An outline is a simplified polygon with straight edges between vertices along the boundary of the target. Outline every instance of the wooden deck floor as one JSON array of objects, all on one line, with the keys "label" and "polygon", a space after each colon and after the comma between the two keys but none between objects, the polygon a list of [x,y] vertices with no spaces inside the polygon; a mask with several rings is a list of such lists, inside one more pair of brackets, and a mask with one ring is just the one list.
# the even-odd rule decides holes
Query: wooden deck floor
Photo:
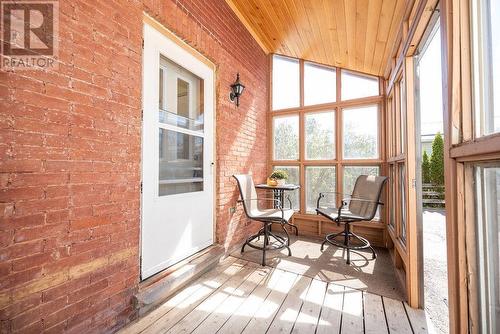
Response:
[{"label": "wooden deck floor", "polygon": [[215,268],[182,290],[155,310],[123,329],[121,333],[281,333],[428,333],[424,311],[412,309],[406,304],[396,300],[325,282],[278,269],[267,267],[229,257]]}]

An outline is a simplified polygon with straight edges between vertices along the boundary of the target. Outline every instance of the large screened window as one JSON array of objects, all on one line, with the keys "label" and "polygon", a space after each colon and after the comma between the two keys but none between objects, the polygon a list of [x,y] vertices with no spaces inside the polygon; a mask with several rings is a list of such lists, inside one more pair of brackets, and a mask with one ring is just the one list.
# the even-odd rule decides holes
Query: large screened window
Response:
[{"label": "large screened window", "polygon": [[473,91],[474,99],[475,123],[476,136],[488,135],[493,133],[500,132],[500,23],[500,1],[496,0],[483,0],[481,1],[471,1],[472,33],[472,47],[474,87]]},{"label": "large screened window", "polygon": [[[286,183],[296,184],[300,184],[300,171],[299,167],[295,166],[274,166],[274,170],[282,170],[286,171],[289,177]],[[284,208],[289,208],[291,203],[291,208],[295,210],[300,210],[300,193],[298,188],[297,190],[286,192],[285,203],[283,203]]]},{"label": "large screened window", "polygon": [[348,100],[367,97],[379,95],[379,80],[376,78],[347,71],[343,70],[341,78],[342,84],[342,91],[341,95],[343,100]]},{"label": "large screened window", "polygon": [[336,71],[334,68],[330,68],[310,63],[304,63],[304,104],[307,106],[326,103],[335,102],[336,100]]},{"label": "large screened window", "polygon": [[[305,170],[306,172],[306,211],[309,213],[315,213],[315,209],[317,205],[318,196],[320,192],[330,192],[336,189],[336,171],[334,166],[306,166]],[[334,203],[335,203],[335,197],[327,199]]]},{"label": "large screened window", "polygon": [[275,117],[273,120],[273,140],[274,146],[273,151],[275,160],[297,160],[299,157],[299,118],[296,114],[291,116]]},{"label": "large screened window", "polygon": [[343,180],[344,184],[343,188],[345,193],[350,194],[354,188],[357,177],[361,175],[370,175],[379,176],[379,166],[344,166],[344,176]]},{"label": "large screened window", "polygon": [[367,106],[345,109],[342,111],[343,125],[343,155],[345,159],[375,159],[379,156],[378,151],[378,132],[379,128],[378,115],[379,113],[377,104],[373,106]]},{"label": "large screened window", "polygon": [[[382,171],[382,163],[380,138],[381,114],[380,108],[383,98],[379,93],[379,78],[347,71],[342,69],[280,56],[273,56],[272,100],[270,114],[272,132],[270,173],[273,169],[285,169],[289,175],[288,183],[300,184],[300,189],[289,195],[295,210],[300,211],[304,218],[318,220],[318,215],[310,216],[306,215],[315,213],[319,192],[331,192],[322,200],[321,205],[338,206],[342,198],[348,198],[353,189],[357,176],[364,174],[371,175],[379,175]],[[281,83],[281,78],[277,80],[278,72],[286,68],[287,79],[283,87],[275,87]],[[281,95],[275,91],[283,89],[287,91]],[[286,95],[287,101],[281,100]]]},{"label": "large screened window", "polygon": [[[343,189],[344,194],[350,194],[353,190],[358,176],[363,175],[371,175],[378,176],[380,173],[380,168],[377,166],[344,166]],[[380,217],[380,213],[377,209],[376,218]]]},{"label": "large screened window", "polygon": [[335,159],[335,145],[336,141],[335,136],[335,111],[324,111],[322,112],[313,112],[305,115],[305,135],[306,159],[313,160],[331,160]]},{"label": "large screened window", "polygon": [[273,56],[272,81],[272,109],[275,110],[299,107],[300,103],[300,90],[299,61],[295,59],[278,56]]}]

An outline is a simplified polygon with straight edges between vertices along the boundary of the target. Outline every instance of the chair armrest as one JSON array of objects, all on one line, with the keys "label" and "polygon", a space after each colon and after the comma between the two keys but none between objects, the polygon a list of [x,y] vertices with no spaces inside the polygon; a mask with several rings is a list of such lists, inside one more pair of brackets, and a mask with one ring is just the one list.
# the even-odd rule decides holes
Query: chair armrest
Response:
[{"label": "chair armrest", "polygon": [[379,201],[365,199],[358,197],[349,197],[351,198],[343,199],[343,201],[348,200],[353,200],[361,202],[374,203],[378,205],[384,205],[384,203]]},{"label": "chair armrest", "polygon": [[361,202],[374,203],[378,205],[384,205],[384,203],[383,202],[371,200],[359,197],[351,196],[353,195],[337,192],[332,191],[329,191],[325,192],[320,192],[317,201],[317,208],[319,208],[320,201],[325,197],[325,194],[335,194],[344,196],[348,196],[347,197],[342,199],[341,202],[341,207],[346,206],[348,205],[348,201],[353,200],[355,200]]},{"label": "chair armrest", "polygon": [[284,210],[281,203],[282,202],[278,199],[270,198],[256,198],[252,199],[248,199],[244,200],[240,199],[237,201],[239,203],[247,201],[256,201],[263,200],[272,201],[277,203],[277,210],[278,208],[281,212],[281,217],[283,221],[284,219]]},{"label": "chair armrest", "polygon": [[[331,194],[342,195],[342,196],[346,195],[350,196],[348,194],[340,193],[341,192],[330,191],[326,191],[324,192],[320,192],[317,201],[317,208],[319,208],[319,204],[322,198],[323,199],[325,196],[325,194]],[[347,205],[347,203],[342,202],[342,204]]]}]

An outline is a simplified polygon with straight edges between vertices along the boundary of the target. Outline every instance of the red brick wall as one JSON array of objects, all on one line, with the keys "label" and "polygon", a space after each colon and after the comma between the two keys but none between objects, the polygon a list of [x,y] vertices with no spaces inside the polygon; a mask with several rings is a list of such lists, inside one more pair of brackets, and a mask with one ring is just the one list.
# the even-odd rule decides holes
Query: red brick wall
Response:
[{"label": "red brick wall", "polygon": [[[266,155],[266,124],[268,67],[267,58],[223,0],[199,1],[147,1],[143,3],[113,0],[95,2],[60,0],[60,68],[52,71],[0,72],[0,185],[0,332],[98,332],[115,331],[135,315],[131,302],[139,281],[141,90],[141,65],[142,11],[146,11],[217,65],[217,138],[217,193],[217,242],[230,246],[248,233],[240,208],[232,218],[229,212],[237,197],[235,184],[231,179],[232,173],[252,171],[261,180],[265,177]],[[234,81],[237,70],[247,88],[238,109],[228,101],[229,85]]]}]

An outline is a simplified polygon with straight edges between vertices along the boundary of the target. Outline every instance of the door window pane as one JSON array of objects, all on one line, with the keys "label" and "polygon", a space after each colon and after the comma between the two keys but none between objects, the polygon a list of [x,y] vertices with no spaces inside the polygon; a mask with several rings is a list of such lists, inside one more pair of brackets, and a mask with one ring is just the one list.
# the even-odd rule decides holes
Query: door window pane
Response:
[{"label": "door window pane", "polygon": [[188,82],[179,78],[177,80],[177,115],[181,116],[185,118],[189,118],[190,117],[189,98],[189,93],[190,89],[189,84]]},{"label": "door window pane", "polygon": [[370,106],[366,107],[343,109],[342,115],[343,119],[343,151],[344,159],[375,159],[379,157],[378,150],[378,106]]},{"label": "door window pane", "polygon": [[283,109],[295,107],[299,107],[300,103],[300,79],[299,60],[273,55],[272,82],[272,106],[273,110]]},{"label": "door window pane", "polygon": [[365,75],[357,74],[345,70],[341,70],[341,97],[343,101],[347,100],[366,97],[375,96],[379,95],[379,85],[378,78]]},{"label": "door window pane", "polygon": [[203,138],[161,128],[159,130],[159,196],[199,191],[203,191]]},{"label": "door window pane", "polygon": [[311,105],[336,102],[336,73],[335,69],[310,63],[304,63],[304,105]]},{"label": "door window pane", "polygon": [[[300,174],[298,166],[274,166],[273,170],[285,170],[288,174],[288,178],[286,182],[288,184],[296,184],[296,185],[300,184]],[[298,189],[291,191],[285,191],[284,195],[285,199],[283,205],[284,208],[290,208],[290,201],[292,204],[292,208],[295,210],[300,210],[300,193]]]},{"label": "door window pane", "polygon": [[500,1],[496,0],[485,0],[481,1],[471,1],[472,21],[472,40],[473,66],[472,71],[474,79],[474,104],[476,123],[476,136],[481,136],[490,134],[500,132],[500,23]]},{"label": "door window pane", "polygon": [[191,130],[202,131],[204,122],[203,111],[203,80],[193,74],[187,70],[165,58],[161,56],[160,60],[159,107],[159,122]]},{"label": "door window pane", "polygon": [[[312,167],[308,166],[305,170],[306,188],[306,209],[308,213],[314,213],[317,206],[317,200],[320,192],[336,192],[336,172],[335,167],[323,166]],[[323,199],[322,198],[321,206],[336,206],[336,199],[335,194],[330,194]]]},{"label": "door window pane", "polygon": [[476,166],[475,171],[477,220],[476,231],[477,245],[479,306],[480,312],[480,332],[485,333],[500,333],[500,163],[481,166]]},{"label": "door window pane", "polygon": [[165,108],[164,105],[164,75],[165,69],[160,67],[159,72],[159,108],[160,110]]},{"label": "door window pane", "polygon": [[273,117],[273,148],[274,160],[297,160],[299,157],[299,117],[295,115],[293,116]]},{"label": "door window pane", "polygon": [[323,160],[328,159],[332,160],[335,159],[335,112],[329,111],[330,112],[312,113],[305,114],[306,148],[306,159],[313,160]]}]

